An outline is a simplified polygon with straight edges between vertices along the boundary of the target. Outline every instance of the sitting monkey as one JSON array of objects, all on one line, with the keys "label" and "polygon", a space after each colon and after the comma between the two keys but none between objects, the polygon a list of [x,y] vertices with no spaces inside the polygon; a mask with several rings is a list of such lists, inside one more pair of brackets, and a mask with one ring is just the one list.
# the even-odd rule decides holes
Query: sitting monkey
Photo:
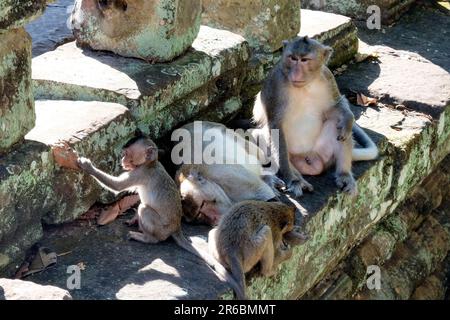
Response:
[{"label": "sitting monkey", "polygon": [[[375,159],[379,153],[375,144],[361,128],[354,123],[354,116],[345,97],[341,95],[333,75],[326,65],[332,53],[333,49],[307,37],[298,37],[291,42],[285,41],[282,57],[266,79],[261,92],[257,97],[253,111],[254,119],[258,126],[260,135],[270,143],[271,159],[278,164],[278,175],[287,185],[289,191],[293,192],[295,196],[301,196],[304,189],[312,192],[313,188],[301,175],[318,175],[335,163],[336,169],[335,176],[337,186],[347,192],[353,194],[357,191],[356,184],[351,171],[352,161]],[[352,131],[360,144],[364,148],[353,148]],[[272,139],[272,130],[279,130],[279,139]]]},{"label": "sitting monkey", "polygon": [[96,168],[89,159],[79,157],[77,162],[80,169],[94,177],[102,186],[116,193],[128,190],[137,191],[141,201],[135,219],[139,225],[140,232],[129,231],[129,238],[144,243],[157,243],[165,240],[171,236],[179,246],[203,259],[213,270],[221,280],[227,282],[236,290],[237,286],[233,279],[209,253],[203,250],[195,248],[184,235],[181,228],[182,208],[180,194],[175,183],[158,160],[158,149],[155,143],[149,138],[141,136],[132,139],[124,146],[121,163],[123,168],[126,172],[117,177],[112,176]]}]

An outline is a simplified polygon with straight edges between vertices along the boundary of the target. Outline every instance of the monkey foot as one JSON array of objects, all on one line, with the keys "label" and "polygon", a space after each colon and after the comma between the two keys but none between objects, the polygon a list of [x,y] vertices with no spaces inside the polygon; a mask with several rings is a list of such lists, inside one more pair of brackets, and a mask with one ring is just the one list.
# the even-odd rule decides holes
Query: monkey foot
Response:
[{"label": "monkey foot", "polygon": [[336,177],[336,184],[341,190],[354,196],[357,194],[357,187],[356,182],[352,175],[350,174],[341,174]]},{"label": "monkey foot", "polygon": [[287,191],[292,193],[295,197],[301,197],[303,194],[303,190],[305,190],[311,192],[314,190],[313,186],[309,183],[303,178],[298,179],[300,180],[295,180],[291,182]]}]

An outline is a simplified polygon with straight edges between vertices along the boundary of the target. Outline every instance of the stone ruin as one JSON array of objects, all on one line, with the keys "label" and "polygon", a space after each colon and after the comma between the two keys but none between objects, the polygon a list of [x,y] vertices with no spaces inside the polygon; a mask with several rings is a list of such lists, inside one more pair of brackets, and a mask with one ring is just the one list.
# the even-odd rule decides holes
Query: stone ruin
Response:
[{"label": "stone ruin", "polygon": [[[44,15],[27,27],[33,39],[24,29],[25,24],[41,15],[49,1],[6,0],[0,3],[0,277],[12,277],[31,247],[38,242],[59,252],[72,252],[59,258],[56,266],[26,279],[36,283],[0,280],[6,298],[38,298],[19,295],[20,289],[47,283],[66,290],[67,266],[83,261],[88,265],[82,276],[90,283],[89,288],[70,292],[74,298],[123,299],[180,298],[201,299],[229,298],[231,293],[200,264],[170,242],[147,247],[124,241],[125,228],[120,221],[99,229],[80,224],[78,219],[96,202],[109,203],[115,199],[83,174],[58,166],[58,143],[67,143],[81,154],[89,155],[100,168],[117,173],[120,148],[139,128],[163,145],[172,129],[195,119],[225,122],[236,116],[248,117],[253,101],[267,73],[280,57],[281,40],[307,34],[332,46],[335,52],[330,65],[337,73],[337,80],[343,92],[350,96],[356,92],[379,98],[383,107],[353,107],[358,124],[365,128],[378,144],[382,157],[373,163],[355,163],[354,170],[361,190],[355,200],[336,191],[330,175],[309,179],[321,189],[298,200],[305,214],[303,222],[311,238],[305,245],[296,249],[292,259],[282,266],[275,278],[252,278],[249,288],[250,297],[255,299],[340,298],[413,298],[442,297],[449,249],[448,208],[450,133],[450,66],[431,52],[423,51],[402,40],[405,34],[411,38],[429,30],[429,41],[444,53],[448,46],[426,21],[440,19],[433,15],[417,27],[403,22],[382,36],[400,47],[384,45],[377,46],[377,59],[360,62],[367,45],[357,39],[375,42],[363,29],[358,35],[354,22],[340,13],[362,18],[365,1],[348,1],[346,6],[333,6],[337,1],[327,1],[326,12],[305,10],[311,1],[292,1],[204,1],[200,10],[199,1],[97,1],[104,6],[114,2],[114,10],[100,13],[96,1],[77,0],[72,20],[76,39],[65,34],[66,16],[63,12],[60,24],[49,15],[59,9],[50,5]],[[380,292],[364,289],[367,267],[378,263],[386,273],[386,285]],[[380,2],[387,21],[397,18],[413,1],[400,8],[400,1]],[[41,287],[35,290],[42,298],[67,299],[71,296],[64,290]],[[205,235],[204,229],[186,226],[189,236]],[[39,23],[45,25],[51,41],[43,41]],[[438,23],[443,31],[448,23],[442,18]],[[145,16],[146,6],[153,8],[152,15]],[[115,266],[104,275],[104,265]],[[142,268],[151,272],[136,272]]]},{"label": "stone ruin", "polygon": [[155,62],[163,62],[172,60],[188,49],[198,34],[200,26],[201,14],[201,1],[193,0],[180,0],[176,1],[170,0],[121,0],[109,1],[87,0],[77,0],[71,18],[71,26],[79,46],[100,50],[112,51],[122,56],[133,57]]}]

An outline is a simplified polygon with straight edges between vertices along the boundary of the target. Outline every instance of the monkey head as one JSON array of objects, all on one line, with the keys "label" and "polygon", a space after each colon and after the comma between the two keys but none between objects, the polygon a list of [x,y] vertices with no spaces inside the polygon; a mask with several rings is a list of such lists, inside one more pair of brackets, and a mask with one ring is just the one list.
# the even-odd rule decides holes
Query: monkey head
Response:
[{"label": "monkey head", "polygon": [[217,204],[215,200],[205,200],[201,192],[203,185],[207,183],[205,177],[195,168],[183,166],[176,174],[176,180],[179,186],[182,202],[183,216],[186,221],[191,223],[195,222],[196,223],[209,225],[213,226],[218,224],[221,215],[217,207]]},{"label": "monkey head", "polygon": [[124,170],[131,171],[142,165],[147,165],[152,163],[158,160],[158,149],[155,143],[149,138],[143,136],[139,136],[132,139],[125,144],[122,150],[122,155],[121,164]]},{"label": "monkey head", "polygon": [[284,75],[289,82],[295,87],[301,88],[308,84],[320,73],[318,72],[328,61],[332,54],[333,50],[331,47],[326,46],[315,40],[307,36],[303,37],[298,37],[291,41],[283,41],[282,70]]},{"label": "monkey head", "polygon": [[279,226],[282,234],[284,235],[284,234],[293,230],[295,221],[295,207],[279,203],[284,207],[282,211],[280,211]]}]

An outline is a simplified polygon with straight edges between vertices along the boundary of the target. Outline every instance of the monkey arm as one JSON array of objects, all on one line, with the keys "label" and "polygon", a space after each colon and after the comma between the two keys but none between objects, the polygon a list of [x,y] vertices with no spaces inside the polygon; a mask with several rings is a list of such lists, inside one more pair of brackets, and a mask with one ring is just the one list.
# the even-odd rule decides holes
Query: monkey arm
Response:
[{"label": "monkey arm", "polygon": [[111,191],[116,193],[124,191],[133,187],[134,185],[132,182],[137,179],[131,179],[130,174],[126,172],[117,177],[112,176],[95,167],[89,159],[83,158],[79,158],[77,162],[80,169],[92,176],[103,186],[107,189]]}]

